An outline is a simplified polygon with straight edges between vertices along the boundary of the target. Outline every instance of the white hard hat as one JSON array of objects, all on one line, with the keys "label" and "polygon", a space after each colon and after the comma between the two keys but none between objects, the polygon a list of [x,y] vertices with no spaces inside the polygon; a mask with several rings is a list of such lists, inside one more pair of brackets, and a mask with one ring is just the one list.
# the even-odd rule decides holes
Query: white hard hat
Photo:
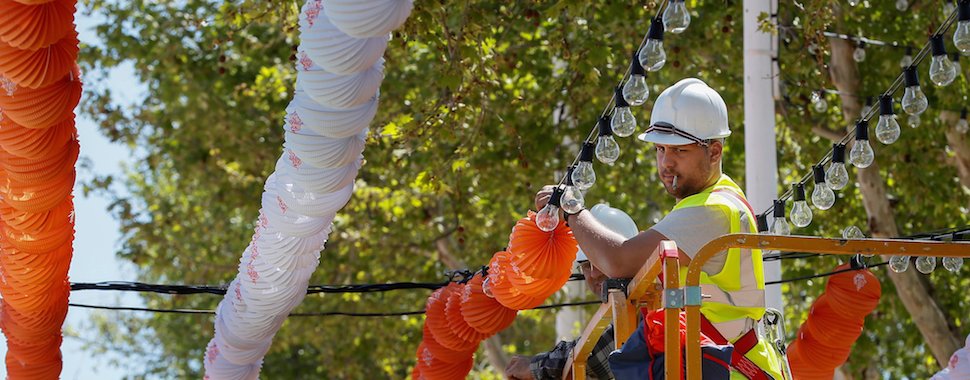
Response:
[{"label": "white hard hat", "polygon": [[638,136],[640,140],[667,145],[683,145],[702,142],[706,140],[728,137],[731,133],[728,124],[727,110],[724,101],[718,93],[704,82],[695,78],[688,78],[680,81],[663,91],[656,100],[651,114],[650,127],[642,134]]},{"label": "white hard hat", "polygon": [[[634,220],[622,210],[615,208],[603,203],[599,203],[591,208],[590,211],[593,217],[609,229],[619,234],[628,239],[637,235],[639,231]],[[580,248],[576,256],[576,262],[588,261],[588,258],[581,248]]]}]

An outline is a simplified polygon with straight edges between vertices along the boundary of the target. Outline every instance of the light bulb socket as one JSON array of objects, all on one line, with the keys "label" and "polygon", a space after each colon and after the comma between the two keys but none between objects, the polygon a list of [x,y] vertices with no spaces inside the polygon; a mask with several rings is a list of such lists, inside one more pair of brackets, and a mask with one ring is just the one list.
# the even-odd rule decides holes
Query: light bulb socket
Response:
[{"label": "light bulb socket", "polygon": [[919,79],[916,67],[911,65],[912,66],[907,67],[904,72],[904,76],[906,87],[919,86]]},{"label": "light bulb socket", "polygon": [[825,171],[822,165],[813,165],[813,171],[814,183],[816,184],[825,183]]},{"label": "light bulb socket", "polygon": [[833,144],[832,152],[832,163],[839,163],[844,164],[845,160],[845,152],[846,144]]},{"label": "light bulb socket", "polygon": [[605,136],[612,136],[613,132],[610,121],[606,116],[601,116],[598,122],[598,136],[602,137]]},{"label": "light bulb socket", "polygon": [[944,55],[946,55],[946,50],[945,45],[942,34],[938,34],[931,37],[930,39],[932,54],[934,57]]},{"label": "light bulb socket", "polygon": [[614,99],[615,107],[613,108],[629,107],[630,105],[626,100],[622,92],[622,87],[615,87],[614,95]]},{"label": "light bulb socket", "polygon": [[804,185],[801,183],[794,183],[796,184],[792,184],[792,188],[794,196],[794,201],[805,201],[806,198],[805,195]]},{"label": "light bulb socket", "polygon": [[966,0],[961,0],[957,2],[958,16],[958,21],[970,21],[970,1]]},{"label": "light bulb socket", "polygon": [[966,119],[967,117],[967,113],[968,113],[966,108],[962,108],[964,109],[961,109],[960,118],[962,119]]},{"label": "light bulb socket", "polygon": [[905,49],[905,55],[908,56],[912,56],[913,54],[913,47],[909,46],[908,45]]},{"label": "light bulb socket", "polygon": [[859,40],[857,44],[857,48],[860,49],[865,49],[866,45],[865,41]]},{"label": "light bulb socket", "polygon": [[584,142],[580,154],[579,160],[582,162],[592,162],[594,155],[595,143],[591,142]]},{"label": "light bulb socket", "polygon": [[894,102],[892,96],[886,95],[880,97],[880,115],[895,115],[894,108]]},{"label": "light bulb socket", "polygon": [[868,129],[868,121],[863,119],[857,122],[855,129],[855,141],[864,140],[869,140]]},{"label": "light bulb socket", "polygon": [[785,201],[780,199],[773,200],[773,216],[776,218],[785,218]]},{"label": "light bulb socket", "polygon": [[949,55],[952,62],[957,63],[959,62],[960,53],[955,52]]},{"label": "light bulb socket", "polygon": [[632,76],[636,75],[645,76],[646,71],[640,62],[639,59],[638,51],[634,51],[633,54],[631,66],[631,79],[632,81]]},{"label": "light bulb socket", "polygon": [[648,32],[647,38],[653,40],[662,41],[664,36],[664,28],[662,20],[658,17],[651,20],[651,25]]},{"label": "light bulb socket", "polygon": [[561,196],[562,198],[563,191],[562,187],[558,186],[554,188],[553,193],[549,201],[548,202],[549,204],[558,207],[562,206],[561,205]]},{"label": "light bulb socket", "polygon": [[575,169],[575,166],[571,165],[567,168],[567,171],[565,181],[566,186],[575,186],[573,181],[572,178],[573,173]]},{"label": "light bulb socket", "polygon": [[762,232],[766,232],[770,229],[768,229],[767,215],[765,214],[759,214],[756,216],[757,224],[757,228],[759,233]]}]

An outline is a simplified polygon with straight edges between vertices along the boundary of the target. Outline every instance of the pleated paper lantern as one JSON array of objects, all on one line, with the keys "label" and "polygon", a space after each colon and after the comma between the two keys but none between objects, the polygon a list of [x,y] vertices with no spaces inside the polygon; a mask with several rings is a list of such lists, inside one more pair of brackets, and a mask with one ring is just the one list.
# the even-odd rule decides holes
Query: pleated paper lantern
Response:
[{"label": "pleated paper lantern", "polygon": [[60,122],[49,128],[41,130],[26,128],[16,123],[8,117],[0,118],[0,148],[14,155],[21,157],[48,157],[65,148],[65,144],[72,139],[76,132],[74,120],[68,119]]},{"label": "pleated paper lantern", "polygon": [[370,38],[357,38],[348,35],[333,25],[327,17],[319,17],[320,9],[315,7],[312,2],[307,2],[300,16],[301,43],[299,49],[298,69],[306,70],[314,65],[333,73],[344,75],[359,72],[367,69],[374,65],[383,55],[389,39],[389,34]]},{"label": "pleated paper lantern", "polygon": [[463,361],[472,356],[477,349],[478,345],[472,345],[462,351],[453,350],[443,346],[436,341],[427,324],[425,324],[423,328],[423,337],[422,342],[428,354],[442,361],[451,363]]},{"label": "pleated paper lantern", "polygon": [[4,171],[0,171],[0,194],[5,202],[17,210],[31,212],[43,212],[53,207],[64,200],[72,192],[75,179],[76,172],[72,170],[59,178],[43,183],[20,182],[8,177]]},{"label": "pleated paper lantern", "polygon": [[82,89],[78,70],[76,66],[69,74],[49,85],[37,89],[25,88],[18,88],[14,93],[9,95],[4,91],[0,90],[0,106],[5,116],[10,118],[15,122],[25,127],[35,129],[44,129],[74,117],[73,111],[80,99]]},{"label": "pleated paper lantern", "polygon": [[556,278],[541,278],[530,276],[518,267],[513,261],[510,266],[510,270],[507,274],[507,278],[512,287],[529,297],[542,299],[544,300],[559,290],[568,280],[571,274],[568,267],[559,273]]},{"label": "pleated paper lantern", "polygon": [[[788,346],[788,356],[793,376],[798,379],[832,379],[835,369],[847,360],[853,345],[863,331],[865,317],[875,309],[881,294],[881,287],[877,278],[867,269],[837,273],[829,278],[825,291],[813,304],[807,320],[800,327],[795,340]],[[849,263],[836,268],[836,272],[849,268]]]},{"label": "pleated paper lantern", "polygon": [[413,8],[412,0],[374,0],[370,1],[348,0],[323,0],[323,9],[330,21],[348,35],[360,38],[381,36],[389,33],[404,23]]},{"label": "pleated paper lantern", "polygon": [[[17,156],[0,149],[0,168],[6,171],[7,177],[20,182],[48,182],[64,176],[70,171],[75,170],[74,165],[77,160],[79,152],[79,143],[75,140],[71,140],[59,151],[51,152],[52,156],[38,156],[27,158]],[[37,134],[43,134],[39,130]]]},{"label": "pleated paper lantern", "polygon": [[11,0],[0,0],[0,40],[20,49],[33,50],[50,45],[64,37],[70,31],[74,29],[75,0],[56,0],[33,5]]},{"label": "pleated paper lantern", "polygon": [[379,59],[371,68],[357,73],[344,75],[319,70],[315,71],[306,71],[297,76],[297,85],[316,102],[324,106],[339,109],[349,109],[363,105],[375,97],[382,81],[384,76],[384,59]]},{"label": "pleated paper lantern", "polygon": [[452,291],[446,303],[445,311],[445,315],[449,323],[449,327],[453,333],[463,340],[469,342],[475,342],[475,347],[490,335],[479,332],[472,327],[464,320],[461,309],[465,286],[461,285],[458,289]]},{"label": "pleated paper lantern", "polygon": [[65,36],[53,44],[36,50],[25,50],[17,48],[4,42],[0,41],[0,72],[21,87],[36,88],[48,85],[68,74],[75,65],[79,51],[77,33],[70,30]]},{"label": "pleated paper lantern", "polygon": [[503,330],[513,323],[518,311],[506,307],[493,298],[486,296],[482,289],[482,285],[485,278],[481,274],[477,274],[464,286],[462,299],[461,312],[466,323],[477,331],[488,336],[493,335]]},{"label": "pleated paper lantern", "polygon": [[529,211],[528,216],[519,220],[513,228],[509,241],[509,251],[514,262],[519,269],[530,276],[540,278],[560,278],[562,274],[570,272],[578,250],[578,246],[571,230],[562,221],[553,231],[547,232],[540,230],[535,222],[535,212]]},{"label": "pleated paper lantern", "polygon": [[472,354],[462,360],[454,362],[447,362],[436,357],[427,349],[427,342],[422,342],[418,347],[416,354],[417,362],[415,371],[419,373],[422,378],[432,380],[456,380],[465,379],[474,364],[474,360]]},{"label": "pleated paper lantern", "polygon": [[426,319],[425,323],[438,343],[447,348],[456,351],[466,351],[470,347],[474,347],[480,342],[472,342],[464,340],[453,332],[449,326],[449,321],[445,312],[448,298],[452,295],[450,293],[459,291],[460,284],[454,283],[449,283],[448,285],[433,292],[429,297],[426,304]]},{"label": "pleated paper lantern", "polygon": [[519,289],[515,287],[509,278],[512,276],[512,264],[509,252],[502,251],[495,254],[490,265],[489,272],[489,288],[496,300],[506,307],[517,310],[531,309],[542,304],[545,298],[539,298],[530,296],[525,294]]},{"label": "pleated paper lantern", "polygon": [[73,209],[73,201],[72,197],[67,197],[54,207],[42,212],[27,212],[18,210],[10,206],[3,202],[0,202],[0,216],[7,229],[27,233],[39,233],[57,225],[68,225],[71,221]]}]

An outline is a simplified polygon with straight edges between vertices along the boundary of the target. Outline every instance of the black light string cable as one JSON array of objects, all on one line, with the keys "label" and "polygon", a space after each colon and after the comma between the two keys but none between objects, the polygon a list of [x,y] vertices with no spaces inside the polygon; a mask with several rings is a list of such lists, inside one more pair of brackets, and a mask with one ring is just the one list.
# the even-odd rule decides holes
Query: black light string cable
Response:
[{"label": "black light string cable", "polygon": [[[940,36],[945,33],[957,18],[957,10],[955,9],[930,37]],[[905,73],[904,69],[896,78],[887,90],[880,95],[890,97],[899,90],[904,83]],[[921,48],[913,59],[913,63],[909,67],[916,68],[929,54],[931,49],[929,39]],[[879,111],[877,107],[872,107],[866,114],[862,115],[859,120],[867,122]],[[851,131],[845,134],[838,143],[844,145],[855,135],[855,129],[859,127],[857,123]],[[831,161],[833,151],[830,149],[816,165],[823,166]],[[792,189],[788,189],[777,199],[783,202],[787,202],[793,195]],[[813,177],[813,173],[809,172],[797,182],[804,185]],[[761,214],[766,216],[774,210],[774,203]]]}]

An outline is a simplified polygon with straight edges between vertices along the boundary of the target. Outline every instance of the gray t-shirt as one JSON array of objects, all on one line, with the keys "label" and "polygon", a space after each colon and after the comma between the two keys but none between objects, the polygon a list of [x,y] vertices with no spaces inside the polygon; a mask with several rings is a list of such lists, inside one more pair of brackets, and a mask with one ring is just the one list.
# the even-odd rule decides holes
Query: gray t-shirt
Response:
[{"label": "gray t-shirt", "polygon": [[[701,248],[710,241],[723,235],[730,233],[729,215],[720,208],[699,206],[678,209],[671,212],[652,228],[669,239],[675,241],[679,249],[693,259]],[[709,275],[715,275],[722,270],[726,260],[726,251],[721,251],[702,266],[702,270]],[[748,231],[749,225],[746,211],[741,211],[741,231]]]}]

